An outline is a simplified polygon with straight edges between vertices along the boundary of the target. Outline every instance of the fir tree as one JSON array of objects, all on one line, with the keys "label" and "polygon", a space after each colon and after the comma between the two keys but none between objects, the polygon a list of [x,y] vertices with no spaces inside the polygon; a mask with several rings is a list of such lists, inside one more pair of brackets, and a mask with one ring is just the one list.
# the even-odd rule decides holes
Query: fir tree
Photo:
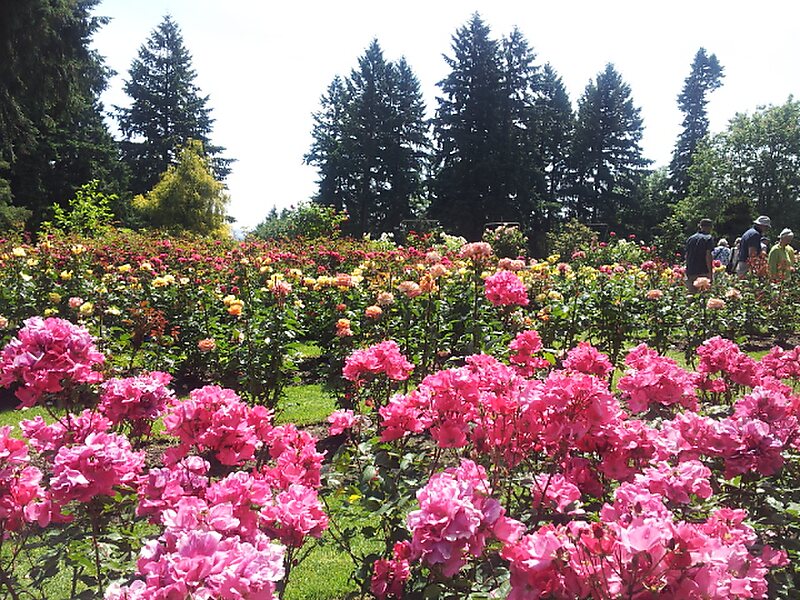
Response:
[{"label": "fir tree", "polygon": [[689,168],[700,141],[707,135],[709,126],[706,110],[708,101],[707,95],[722,85],[723,68],[714,54],[707,55],[705,48],[700,48],[694,57],[690,75],[686,78],[682,92],[678,97],[678,105],[684,115],[682,131],[677,141],[670,167],[670,181],[676,200],[684,198],[689,190]]},{"label": "fir tree", "polygon": [[452,72],[438,84],[443,94],[438,100],[438,107],[434,123],[436,155],[433,195],[430,211],[432,217],[440,220],[447,230],[474,240],[481,238],[485,223],[494,220],[494,207],[504,203],[502,197],[504,187],[498,163],[501,134],[501,112],[503,104],[502,78],[498,42],[490,37],[490,30],[476,12],[467,24],[459,29],[453,37],[453,57],[444,57]]},{"label": "fir tree", "polygon": [[542,158],[539,152],[536,127],[532,126],[535,120],[535,93],[539,86],[540,69],[534,64],[535,54],[520,31],[515,27],[510,35],[502,40],[500,48],[500,70],[501,109],[499,116],[500,137],[497,152],[500,177],[498,193],[498,201],[489,217],[493,221],[518,221],[526,228],[534,221],[542,218]]},{"label": "fir tree", "polygon": [[588,84],[579,102],[577,121],[572,147],[571,159],[575,174],[575,184],[569,206],[571,214],[582,221],[602,222],[617,228],[625,221],[624,214],[637,212],[637,191],[648,161],[642,157],[640,143],[643,127],[639,109],[634,106],[630,89],[612,65],[608,64],[595,80]]},{"label": "fir tree", "polygon": [[[80,186],[93,179],[100,180],[102,188],[113,188],[113,182],[121,177],[116,165],[117,149],[103,121],[103,108],[98,99],[110,73],[97,53],[89,48],[92,34],[107,21],[90,13],[99,0],[28,0],[24,2],[0,2],[0,188],[8,189],[15,204],[32,215],[27,225],[35,229],[46,216],[52,204],[64,205]],[[24,212],[14,210],[17,220]]]},{"label": "fir tree", "polygon": [[314,125],[312,132],[313,142],[310,150],[304,157],[305,163],[317,167],[319,177],[317,181],[318,190],[313,200],[318,204],[330,206],[340,211],[346,206],[347,161],[344,155],[344,131],[349,99],[344,82],[338,74],[329,86],[326,93],[320,99],[320,110],[313,114]]},{"label": "fir tree", "polygon": [[366,233],[375,234],[395,230],[403,219],[413,215],[412,201],[419,196],[426,157],[427,142],[423,103],[418,81],[404,58],[396,63],[386,61],[376,39],[371,43],[348,79],[335,78],[321,102],[323,108],[314,115],[313,145],[305,160],[318,168],[320,176],[316,202],[348,211],[351,220],[345,225],[347,232],[359,235]]},{"label": "fir tree", "polygon": [[209,138],[213,124],[207,96],[202,96],[194,81],[196,77],[190,54],[184,45],[179,27],[168,15],[163,20],[140,49],[129,70],[129,78],[124,85],[124,90],[132,100],[131,106],[126,108],[116,107],[117,116],[124,140],[122,146],[124,160],[131,170],[131,188],[134,193],[143,193],[151,189],[170,165],[175,163],[179,149],[191,139],[200,141],[210,159],[215,177],[221,181],[229,174],[231,160],[219,156],[224,148],[212,145]]},{"label": "fir tree", "polygon": [[540,158],[542,179],[540,183],[541,194],[543,199],[545,218],[544,228],[549,230],[553,225],[552,221],[559,213],[564,194],[569,182],[569,166],[570,146],[575,126],[575,117],[569,96],[561,79],[550,64],[545,64],[539,77],[534,105],[534,120],[536,127],[536,138],[538,142],[538,154]]}]

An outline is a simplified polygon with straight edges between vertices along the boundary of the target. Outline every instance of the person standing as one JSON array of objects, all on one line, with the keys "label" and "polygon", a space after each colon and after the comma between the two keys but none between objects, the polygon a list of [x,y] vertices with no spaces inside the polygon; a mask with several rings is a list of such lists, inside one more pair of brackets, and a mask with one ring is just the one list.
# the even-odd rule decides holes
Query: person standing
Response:
[{"label": "person standing", "polygon": [[712,222],[709,218],[702,218],[698,225],[698,231],[687,239],[685,252],[686,258],[686,283],[688,290],[692,293],[696,293],[695,280],[701,277],[705,277],[711,280],[713,276],[712,250],[714,246],[714,242],[710,234]]},{"label": "person standing", "polygon": [[727,267],[731,259],[731,251],[727,239],[721,238],[712,252],[712,260],[719,261],[720,265],[724,267]]},{"label": "person standing", "polygon": [[742,235],[736,268],[736,274],[744,278],[750,269],[749,261],[752,259],[761,255],[761,240],[763,235],[771,226],[771,219],[767,216],[761,215],[753,222],[753,226]]},{"label": "person standing", "polygon": [[794,249],[790,244],[794,235],[791,229],[785,228],[780,233],[778,243],[771,248],[768,257],[769,276],[776,278],[783,278],[792,270],[794,263]]}]

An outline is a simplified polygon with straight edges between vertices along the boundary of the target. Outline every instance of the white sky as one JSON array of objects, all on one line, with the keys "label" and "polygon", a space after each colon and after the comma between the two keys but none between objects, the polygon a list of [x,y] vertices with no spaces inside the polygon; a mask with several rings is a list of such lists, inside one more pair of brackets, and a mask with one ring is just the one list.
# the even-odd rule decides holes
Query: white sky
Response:
[{"label": "white sky", "polygon": [[709,111],[712,132],[720,132],[737,112],[752,112],[759,106],[784,103],[791,94],[800,95],[800,32],[800,3],[795,0],[513,0],[408,0],[389,2],[353,0],[322,1],[206,0],[103,0],[94,12],[113,19],[95,35],[94,45],[117,73],[104,97],[105,106],[129,104],[121,85],[138,50],[167,12],[177,21],[193,60],[201,93],[208,94],[215,123],[212,141],[227,148],[226,155],[237,160],[227,181],[231,197],[230,214],[237,219],[237,227],[252,227],[261,221],[273,205],[282,208],[310,198],[316,188],[316,169],[303,165],[302,158],[311,145],[312,116],[334,75],[348,76],[373,38],[377,38],[388,61],[405,56],[421,83],[430,116],[436,108],[437,84],[449,71],[441,55],[452,55],[451,37],[477,10],[497,39],[518,26],[537,55],[537,63],[550,62],[563,79],[574,105],[589,81],[611,61],[631,88],[635,105],[641,108],[645,129],[642,143],[645,155],[660,166],[668,163],[681,123],[676,101],[699,46],[716,55],[726,71],[722,87],[710,96]]}]

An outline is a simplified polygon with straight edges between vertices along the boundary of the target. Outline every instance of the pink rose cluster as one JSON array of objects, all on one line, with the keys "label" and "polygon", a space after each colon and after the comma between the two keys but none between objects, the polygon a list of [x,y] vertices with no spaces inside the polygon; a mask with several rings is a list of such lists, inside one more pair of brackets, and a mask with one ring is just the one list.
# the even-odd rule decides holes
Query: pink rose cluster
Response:
[{"label": "pink rose cluster", "polygon": [[566,357],[562,363],[565,370],[592,375],[602,378],[606,378],[613,370],[613,366],[608,357],[586,342],[580,342],[578,346],[569,350]]},{"label": "pink rose cluster", "polygon": [[151,521],[164,527],[163,535],[144,546],[138,562],[137,579],[128,585],[113,584],[106,592],[107,599],[143,598],[274,598],[278,582],[284,577],[284,564],[292,555],[286,548],[299,548],[311,537],[320,537],[328,526],[328,519],[318,495],[322,454],[316,453],[314,438],[290,425],[271,428],[264,435],[264,443],[274,464],[252,472],[236,471],[213,483],[208,477],[209,463],[196,456],[189,456],[165,467],[151,470],[138,479],[139,503],[136,514],[149,516]]},{"label": "pink rose cluster", "polygon": [[771,349],[760,361],[760,367],[762,376],[770,376],[779,380],[790,379],[796,381],[800,380],[800,345],[790,350],[785,350],[777,346]]},{"label": "pink rose cluster", "polygon": [[505,542],[514,541],[522,532],[522,524],[507,517],[499,502],[491,497],[491,491],[484,469],[470,460],[462,460],[459,467],[449,469],[432,477],[426,485],[416,494],[421,508],[408,514],[407,525],[411,533],[411,559],[423,561],[428,566],[440,568],[443,576],[452,577],[465,565],[470,557],[480,557],[488,540],[495,539]]},{"label": "pink rose cluster", "polygon": [[321,483],[321,472],[324,455],[316,450],[316,440],[308,431],[300,430],[293,424],[288,424],[275,427],[264,438],[272,464],[262,467],[261,472],[274,489],[287,490],[292,484],[300,484],[313,488],[318,488]]},{"label": "pink rose cluster", "polygon": [[54,503],[63,504],[72,501],[87,502],[97,496],[114,496],[117,486],[134,484],[144,465],[144,452],[134,452],[128,440],[123,436],[102,432],[93,432],[88,434],[82,442],[67,446],[62,446],[57,452],[53,461],[53,475],[50,481],[50,490]]},{"label": "pink rose cluster", "polygon": [[262,406],[248,407],[234,391],[216,386],[207,386],[191,391],[188,400],[172,404],[164,418],[165,431],[179,438],[179,446],[169,449],[165,455],[165,462],[174,463],[188,455],[191,449],[201,453],[210,452],[223,465],[239,465],[253,458],[263,444],[263,439],[271,429],[271,413]]},{"label": "pink rose cluster", "polygon": [[509,345],[510,353],[509,360],[523,376],[530,377],[540,370],[551,366],[547,360],[541,357],[535,356],[543,347],[541,339],[537,331],[533,330],[527,330],[517,334],[515,338]]},{"label": "pink rose cluster", "polygon": [[534,404],[538,384],[522,377],[512,368],[487,355],[476,355],[467,358],[465,367],[440,371],[426,377],[415,390],[408,394],[393,396],[387,405],[380,408],[382,441],[390,441],[427,430],[440,448],[462,448],[471,444],[483,452],[492,453],[498,452],[511,466],[518,464],[531,450],[539,427],[536,422],[540,416]]},{"label": "pink rose cluster", "polygon": [[172,391],[167,388],[172,378],[169,374],[161,372],[150,373],[122,379],[113,378],[103,383],[102,392],[98,409],[103,414],[115,425],[129,423],[131,430],[131,435],[137,437],[149,434],[153,421],[161,415],[173,397]]},{"label": "pink rose cluster", "polygon": [[104,363],[104,356],[96,348],[93,340],[86,329],[65,320],[52,317],[44,319],[37,316],[24,320],[24,326],[18,333],[0,352],[0,386],[7,387],[17,384],[15,394],[23,407],[33,407],[44,395],[61,392],[67,386],[90,383],[99,383],[103,376],[96,369]]},{"label": "pink rose cluster", "polygon": [[328,416],[327,421],[329,424],[329,435],[332,436],[338,435],[350,430],[359,422],[360,418],[354,414],[353,410],[345,409],[341,409],[335,411]]},{"label": "pink rose cluster", "polygon": [[[620,405],[608,388],[608,383],[590,375],[553,370],[543,382],[523,378],[516,370],[486,355],[467,357],[465,367],[441,371],[428,376],[410,394],[394,396],[380,411],[383,442],[427,431],[441,448],[462,448],[470,445],[482,452],[499,454],[510,468],[516,466],[535,449],[543,449],[554,457],[573,447],[589,451],[600,449],[610,451],[613,445],[609,440],[616,431],[614,426],[623,420]],[[628,460],[637,446],[627,444],[629,452],[619,457],[620,461]]]},{"label": "pink rose cluster", "polygon": [[625,362],[630,368],[618,382],[617,387],[623,393],[631,412],[636,413],[646,412],[653,403],[668,406],[677,404],[689,410],[694,410],[698,407],[693,376],[679,366],[671,358],[661,356],[644,344],[640,344],[627,355]]},{"label": "pink rose cluster", "polygon": [[756,361],[741,351],[735,343],[729,340],[716,336],[705,341],[697,350],[700,359],[697,370],[698,376],[698,388],[715,393],[722,393],[728,391],[732,385],[753,387],[758,379],[759,371]]},{"label": "pink rose cluster", "polygon": [[480,262],[489,258],[493,255],[493,250],[490,244],[486,242],[470,242],[472,243],[467,243],[462,246],[459,252],[459,256],[466,259],[470,259],[476,262]]},{"label": "pink rose cluster", "polygon": [[99,413],[86,409],[79,414],[69,413],[64,417],[48,426],[42,416],[37,416],[31,419],[21,421],[20,426],[31,447],[36,451],[52,457],[58,450],[64,446],[75,444],[83,444],[90,433],[104,433],[109,432],[112,426],[111,421]]},{"label": "pink rose cluster", "polygon": [[529,302],[527,290],[524,284],[514,272],[505,270],[501,270],[485,279],[484,285],[486,298],[495,306],[527,306]]},{"label": "pink rose cluster", "polygon": [[396,342],[390,340],[376,344],[365,349],[354,351],[346,360],[343,369],[343,378],[360,384],[367,375],[385,374],[389,379],[396,381],[403,381],[407,379],[413,369],[412,365],[401,352]]},{"label": "pink rose cluster", "polygon": [[276,583],[283,578],[285,547],[275,543],[265,534],[256,530],[247,539],[235,533],[240,525],[230,503],[211,505],[197,497],[183,497],[173,508],[166,510],[161,518],[166,530],[158,539],[147,542],[141,552],[137,565],[138,578],[128,585],[112,584],[105,592],[106,600],[193,598],[274,598]]},{"label": "pink rose cluster", "polygon": [[[599,523],[575,520],[566,525],[549,524],[504,546],[500,555],[509,562],[511,591],[507,598],[514,600],[543,597],[563,599],[606,597],[647,598],[655,597],[684,598],[750,598],[765,597],[767,590],[765,577],[769,568],[787,564],[786,555],[765,546],[758,556],[749,551],[756,541],[755,533],[744,521],[746,513],[740,510],[718,509],[703,523],[679,521],[665,504],[665,498],[652,490],[665,485],[666,480],[661,478],[649,486],[644,478],[636,483],[623,483],[614,493],[614,502],[601,508]],[[703,475],[693,467],[673,474],[678,480],[665,486],[679,485],[685,490],[694,487],[704,494]]]},{"label": "pink rose cluster", "polygon": [[397,598],[402,598],[405,583],[410,579],[411,544],[407,541],[396,542],[393,548],[392,559],[383,558],[376,560],[373,566],[373,575],[371,579],[370,591],[377,599],[382,600],[390,596]]},{"label": "pink rose cluster", "polygon": [[10,436],[11,426],[2,426],[0,430],[0,529],[6,533],[20,530],[26,523],[37,523],[43,527],[48,525],[51,519],[50,502],[46,490],[41,486],[42,472],[36,467],[31,465],[26,442]]}]

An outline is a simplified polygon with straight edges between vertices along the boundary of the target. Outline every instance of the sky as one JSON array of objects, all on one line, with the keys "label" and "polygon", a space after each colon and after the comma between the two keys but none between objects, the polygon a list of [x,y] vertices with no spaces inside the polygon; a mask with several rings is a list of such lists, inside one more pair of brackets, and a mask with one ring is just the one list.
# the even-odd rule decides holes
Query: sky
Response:
[{"label": "sky", "polygon": [[94,13],[112,20],[95,34],[92,44],[116,73],[103,97],[106,109],[131,103],[122,88],[138,50],[167,13],[178,23],[197,74],[196,83],[207,96],[215,123],[211,141],[226,148],[225,156],[236,159],[227,182],[231,199],[229,210],[237,228],[251,228],[261,222],[272,207],[284,208],[309,199],[316,191],[317,170],[302,161],[312,142],[313,113],[319,109],[319,101],[336,74],[347,78],[373,38],[379,41],[387,61],[405,58],[420,81],[429,116],[434,115],[440,82],[450,71],[442,55],[452,56],[452,36],[477,11],[497,39],[519,27],[536,54],[538,64],[550,63],[562,78],[574,105],[592,79],[610,62],[630,86],[632,98],[644,121],[643,152],[655,167],[667,165],[682,124],[676,101],[698,48],[716,54],[725,71],[723,86],[709,96],[708,111],[712,133],[722,132],[737,113],[753,113],[760,106],[783,104],[791,94],[800,96],[800,36],[797,32],[800,4],[795,0],[548,0],[408,0],[389,2],[353,0],[322,1],[204,0],[101,0]]}]

